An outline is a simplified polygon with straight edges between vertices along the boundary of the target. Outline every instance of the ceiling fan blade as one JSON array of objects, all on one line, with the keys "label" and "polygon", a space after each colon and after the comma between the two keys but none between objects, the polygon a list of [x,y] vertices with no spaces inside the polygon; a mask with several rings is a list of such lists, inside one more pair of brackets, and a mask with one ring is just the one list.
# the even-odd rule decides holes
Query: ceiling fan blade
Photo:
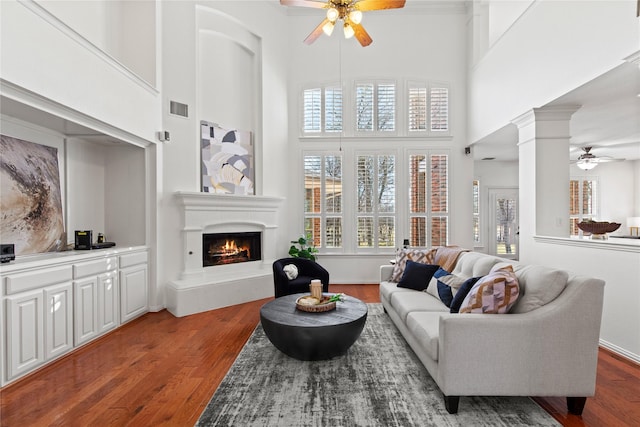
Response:
[{"label": "ceiling fan blade", "polygon": [[404,7],[406,0],[361,0],[354,4],[356,10],[365,11],[400,8]]},{"label": "ceiling fan blade", "polygon": [[623,161],[626,159],[622,158],[613,158],[605,156],[603,157],[598,157],[595,159],[597,163],[598,162],[603,162],[601,163],[608,162],[614,162]]},{"label": "ceiling fan blade", "polygon": [[358,24],[350,23],[354,31],[354,36],[359,42],[364,48],[372,43],[372,39],[361,24]]},{"label": "ceiling fan blade", "polygon": [[311,44],[323,34],[323,27],[326,23],[331,22],[326,18],[304,39],[304,43],[309,45]]},{"label": "ceiling fan blade", "polygon": [[327,1],[301,0],[280,0],[280,4],[286,6],[293,6],[313,8],[317,8],[321,9],[323,8],[327,8]]}]

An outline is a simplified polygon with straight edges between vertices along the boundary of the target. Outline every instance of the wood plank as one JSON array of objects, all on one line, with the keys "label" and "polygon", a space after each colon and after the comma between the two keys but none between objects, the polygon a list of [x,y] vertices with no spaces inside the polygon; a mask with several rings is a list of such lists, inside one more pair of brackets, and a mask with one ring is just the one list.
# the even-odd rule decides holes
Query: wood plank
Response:
[{"label": "wood plank", "polygon": [[[0,422],[1,426],[136,425],[194,425],[259,321],[259,309],[269,298],[180,318],[176,318],[166,311],[147,314],[0,391]],[[640,366],[602,348],[599,353],[596,396],[588,399],[582,417],[567,414],[565,398],[534,398],[564,426],[640,426]],[[332,285],[330,292],[342,292],[367,302],[379,302],[378,285]]]}]

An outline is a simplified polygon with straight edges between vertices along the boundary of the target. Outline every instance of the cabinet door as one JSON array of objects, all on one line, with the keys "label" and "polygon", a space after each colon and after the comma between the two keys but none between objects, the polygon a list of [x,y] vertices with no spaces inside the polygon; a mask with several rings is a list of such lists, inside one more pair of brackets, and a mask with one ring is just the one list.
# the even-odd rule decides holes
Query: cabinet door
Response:
[{"label": "cabinet door", "polygon": [[124,268],[120,270],[120,287],[121,309],[121,322],[123,323],[136,317],[148,311],[148,293],[147,264],[141,264],[135,266]]},{"label": "cabinet door", "polygon": [[73,348],[73,329],[72,284],[70,282],[62,284],[48,287],[44,289],[44,318],[45,332],[44,336],[45,350],[45,359],[49,360],[67,352]]},{"label": "cabinet door", "polygon": [[74,282],[74,342],[76,346],[86,342],[98,335],[98,278],[95,276]]},{"label": "cabinet door", "polygon": [[98,277],[98,332],[102,333],[114,328],[119,324],[119,312],[117,278],[116,272],[104,273]]},{"label": "cabinet door", "polygon": [[10,380],[36,367],[44,362],[44,340],[43,301],[44,295],[41,289],[6,297],[7,323],[7,353],[8,379]]}]

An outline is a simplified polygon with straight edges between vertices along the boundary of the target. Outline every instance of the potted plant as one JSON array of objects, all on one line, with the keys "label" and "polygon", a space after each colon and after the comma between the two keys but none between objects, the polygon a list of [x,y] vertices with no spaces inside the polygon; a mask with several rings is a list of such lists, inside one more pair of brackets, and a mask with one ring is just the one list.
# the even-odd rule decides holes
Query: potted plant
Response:
[{"label": "potted plant", "polygon": [[291,257],[295,257],[304,258],[314,261],[316,260],[315,253],[318,253],[318,249],[316,248],[314,243],[309,234],[305,236],[301,236],[299,239],[291,241],[292,244],[288,252]]}]

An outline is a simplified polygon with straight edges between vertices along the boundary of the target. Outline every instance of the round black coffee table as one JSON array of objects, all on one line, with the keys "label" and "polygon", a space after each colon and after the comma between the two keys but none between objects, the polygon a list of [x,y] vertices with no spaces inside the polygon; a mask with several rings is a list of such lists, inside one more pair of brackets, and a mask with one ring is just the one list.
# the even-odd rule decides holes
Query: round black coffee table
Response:
[{"label": "round black coffee table", "polygon": [[280,297],[261,306],[260,315],[261,323],[266,335],[276,348],[291,357],[301,360],[326,360],[344,354],[359,337],[365,325],[368,310],[366,304],[354,297],[346,296],[345,301],[337,303],[336,309],[325,312],[313,313],[296,310],[296,299],[306,294],[302,293]]}]

